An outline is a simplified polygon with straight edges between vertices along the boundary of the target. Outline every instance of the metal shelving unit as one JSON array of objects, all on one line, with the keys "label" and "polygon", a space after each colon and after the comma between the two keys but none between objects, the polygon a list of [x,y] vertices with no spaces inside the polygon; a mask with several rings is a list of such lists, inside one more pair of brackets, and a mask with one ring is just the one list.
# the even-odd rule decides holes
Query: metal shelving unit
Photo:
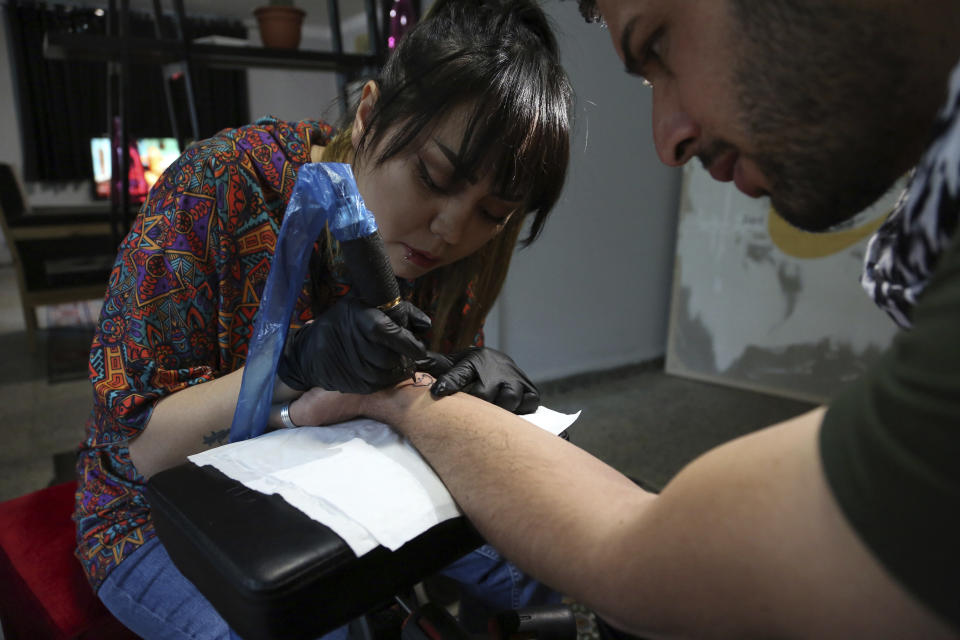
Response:
[{"label": "metal shelving unit", "polygon": [[[281,70],[316,70],[336,73],[341,103],[346,109],[347,101],[346,88],[348,83],[366,71],[378,68],[386,58],[386,46],[382,34],[388,24],[389,0],[381,7],[376,0],[365,0],[364,5],[372,51],[367,54],[348,54],[343,51],[340,20],[339,0],[327,0],[333,51],[307,51],[192,43],[186,27],[186,17],[183,0],[172,0],[174,37],[166,37],[162,32],[163,9],[161,0],[153,0],[155,38],[134,37],[130,35],[129,0],[109,1],[107,35],[73,33],[47,34],[44,43],[44,56],[51,59],[101,61],[108,62],[108,86],[109,98],[108,131],[120,138],[120,148],[127,150],[129,142],[126,112],[129,70],[130,64],[155,64],[164,68],[166,80],[174,73],[183,74],[193,139],[199,138],[191,70],[198,65],[220,68],[273,68]],[[129,183],[129,155],[121,152],[119,162],[113,162],[113,184],[122,183],[119,196],[111,199],[111,227],[117,242],[129,230],[130,218]],[[167,104],[175,137],[180,139],[169,81],[165,81]]]},{"label": "metal shelving unit", "polygon": [[291,70],[311,70],[344,72],[359,71],[382,62],[379,54],[352,54],[333,51],[292,51],[259,47],[200,44],[185,45],[182,41],[171,39],[104,36],[72,33],[48,34],[44,43],[45,56],[52,59],[102,61],[132,64],[167,64],[181,61],[188,56],[193,63],[217,68],[242,68],[261,67]]}]

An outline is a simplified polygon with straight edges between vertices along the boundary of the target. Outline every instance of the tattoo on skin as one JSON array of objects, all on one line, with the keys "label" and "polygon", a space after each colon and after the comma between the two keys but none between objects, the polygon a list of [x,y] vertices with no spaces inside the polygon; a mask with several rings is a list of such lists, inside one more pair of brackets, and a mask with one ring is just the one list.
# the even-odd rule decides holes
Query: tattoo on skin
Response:
[{"label": "tattoo on skin", "polygon": [[230,432],[229,428],[225,429],[214,431],[203,437],[203,445],[207,447],[219,446],[226,443]]},{"label": "tattoo on skin", "polygon": [[430,386],[434,382],[433,378],[429,374],[421,372],[417,372],[414,379],[413,386],[418,387]]}]

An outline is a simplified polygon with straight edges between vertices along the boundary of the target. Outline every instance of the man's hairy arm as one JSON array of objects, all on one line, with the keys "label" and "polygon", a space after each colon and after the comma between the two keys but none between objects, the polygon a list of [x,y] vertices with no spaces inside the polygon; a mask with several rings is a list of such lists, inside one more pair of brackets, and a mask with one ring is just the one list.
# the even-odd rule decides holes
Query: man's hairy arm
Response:
[{"label": "man's hairy arm", "polygon": [[643,491],[625,477],[587,453],[494,406],[463,394],[435,401],[425,389],[403,384],[399,389],[362,399],[362,413],[391,424],[408,437],[428,460],[481,533],[506,556],[539,579],[591,606],[609,621],[645,637],[956,637],[885,573],[845,522],[822,476],[816,439],[824,411],[818,410],[720,446],[687,466],[658,497]]}]

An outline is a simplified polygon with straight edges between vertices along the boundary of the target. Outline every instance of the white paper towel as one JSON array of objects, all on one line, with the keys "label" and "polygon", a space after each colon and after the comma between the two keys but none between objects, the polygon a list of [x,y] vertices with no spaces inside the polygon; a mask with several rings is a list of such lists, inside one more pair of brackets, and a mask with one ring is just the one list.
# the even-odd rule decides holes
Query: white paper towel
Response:
[{"label": "white paper towel", "polygon": [[[254,490],[267,494],[277,494],[311,518],[328,526],[347,542],[358,557],[381,544],[392,551],[435,525],[460,514],[459,509],[439,478],[408,441],[383,423],[361,418],[334,426],[277,430],[259,437],[218,447],[189,457],[197,465],[212,465],[229,477]],[[579,414],[562,414],[541,406],[537,412],[521,417],[554,434],[559,434],[576,420]]]}]

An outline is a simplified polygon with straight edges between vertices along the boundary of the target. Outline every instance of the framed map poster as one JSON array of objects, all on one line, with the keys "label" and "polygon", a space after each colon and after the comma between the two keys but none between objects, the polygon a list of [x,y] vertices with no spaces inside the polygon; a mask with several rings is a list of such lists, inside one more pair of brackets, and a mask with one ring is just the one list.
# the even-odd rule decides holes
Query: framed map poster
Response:
[{"label": "framed map poster", "polygon": [[863,373],[888,345],[897,329],[892,320],[875,306],[860,287],[859,280],[867,240],[889,214],[906,182],[900,181],[887,195],[843,225],[822,233],[807,233],[790,226],[770,207],[769,200],[748,198],[729,183],[717,183],[701,166],[690,163],[685,167],[682,185],[666,361],[667,373],[820,403]]}]

